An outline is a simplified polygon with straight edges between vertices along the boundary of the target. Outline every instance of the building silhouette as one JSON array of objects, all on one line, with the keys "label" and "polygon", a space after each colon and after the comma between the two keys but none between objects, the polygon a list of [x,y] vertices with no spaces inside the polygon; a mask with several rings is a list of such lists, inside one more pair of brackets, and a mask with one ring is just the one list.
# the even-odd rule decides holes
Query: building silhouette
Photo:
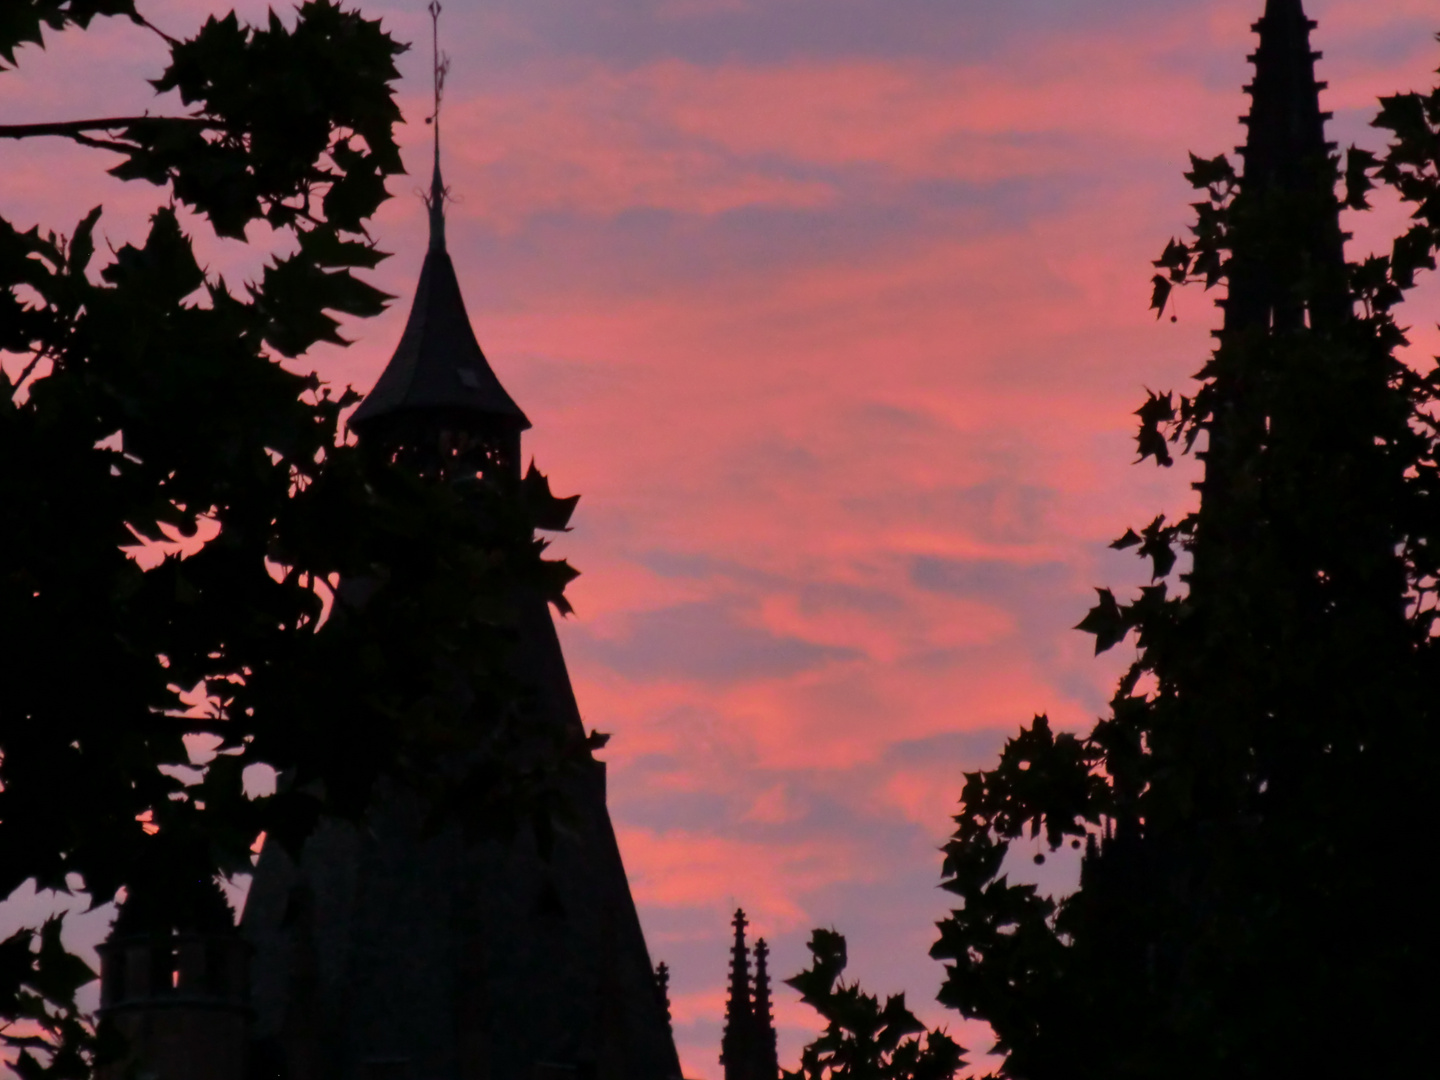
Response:
[{"label": "building silhouette", "polygon": [[[578,824],[545,861],[530,838],[468,846],[455,832],[421,840],[418,807],[399,794],[382,801],[362,828],[336,821],[322,822],[296,863],[272,844],[262,854],[241,926],[203,897],[162,930],[139,932],[122,910],[102,955],[101,1005],[156,1080],[676,1080],[681,1073],[670,1028],[667,967],[653,970],[606,808],[604,763],[594,762],[587,779],[572,786]],[[429,199],[429,244],[405,330],[389,364],[351,421],[360,438],[419,470],[443,476],[452,468],[519,479],[521,436],[531,423],[500,383],[474,336],[447,247],[437,116],[435,160]],[[1308,33],[1314,28],[1299,0],[1268,0],[1260,22],[1246,144],[1240,148],[1245,184],[1302,208],[1313,158],[1330,154]],[[1230,268],[1224,332],[1347,318],[1341,228],[1334,205],[1317,198],[1314,220],[1295,231],[1304,250],[1287,252],[1288,265],[1238,262]],[[766,944],[756,941],[752,974],[744,912],[736,910],[721,1058],[725,1080],[774,1080],[779,1075]],[[538,595],[524,606],[518,666],[536,693],[534,721],[584,731],[549,610]],[[1205,498],[1218,498],[1229,484],[1226,468],[1253,436],[1243,417],[1211,434]],[[1291,300],[1294,267],[1335,273],[1335,293],[1302,309]]]},{"label": "building silhouette", "polygon": [[733,920],[734,938],[731,952],[730,981],[720,1059],[724,1069],[724,1080],[777,1080],[779,1072],[775,1033],[771,1008],[768,962],[768,948],[763,938],[756,941],[754,978],[752,983],[749,952],[744,935],[748,924],[743,910],[737,909]]},{"label": "building silhouette", "polygon": [[144,1066],[138,1075],[189,1080],[236,1080],[247,1055],[250,1011],[247,950],[235,924],[234,912],[211,876],[178,873],[149,876],[147,884],[131,887],[106,942],[99,947],[101,959],[100,1016],[130,1044],[130,1057],[98,1067],[96,1080],[130,1080],[126,1069],[133,1064]]},{"label": "building silhouette", "polygon": [[[1238,182],[1249,204],[1248,212],[1279,225],[1272,230],[1284,240],[1237,246],[1226,268],[1227,288],[1220,341],[1230,343],[1243,342],[1249,335],[1293,331],[1307,325],[1331,332],[1353,316],[1337,199],[1324,164],[1336,149],[1324,132],[1331,114],[1321,110],[1319,94],[1327,86],[1315,76],[1315,63],[1322,55],[1311,48],[1310,33],[1318,25],[1306,16],[1301,0],[1267,0],[1263,17],[1251,26],[1259,36],[1258,49],[1248,57],[1256,69],[1252,82],[1243,89],[1251,98],[1250,112],[1238,119],[1249,130],[1244,144],[1235,149],[1242,162]],[[1266,440],[1267,421],[1255,407],[1242,407],[1218,416],[1210,426],[1201,491],[1209,507],[1218,507],[1234,499],[1238,476],[1248,467],[1245,463]],[[1212,568],[1208,542],[1201,542],[1195,556],[1203,578]],[[1302,280],[1313,286],[1309,304],[1302,302]]]},{"label": "building silhouette", "polygon": [[[397,792],[373,811],[365,829],[328,821],[311,837],[297,866],[275,845],[262,853],[241,930],[255,951],[251,967],[255,1054],[269,1074],[295,1080],[483,1080],[589,1080],[672,1080],[681,1074],[666,1015],[606,808],[604,764],[594,760],[585,779],[567,792],[576,812],[572,831],[557,838],[550,859],[541,858],[532,835],[468,845],[457,832],[421,841],[419,808]],[[395,354],[350,423],[362,438],[423,473],[520,477],[520,437],[531,423],[496,378],[474,335],[447,249],[438,130],[429,205],[430,241],[411,311]],[[541,596],[522,596],[516,665],[535,698],[529,721],[585,734],[550,613]]]},{"label": "building silhouette", "polygon": [[[132,934],[123,910],[103,952],[102,1009],[129,1039],[142,1075],[164,1080],[680,1080],[680,1067],[669,1025],[666,969],[652,966],[606,806],[605,764],[591,759],[580,777],[563,781],[571,816],[544,858],[533,833],[523,827],[513,840],[467,841],[456,828],[427,837],[419,797],[397,789],[382,790],[362,825],[323,819],[294,861],[276,843],[264,847],[238,930],[229,909],[206,905],[203,918],[161,918],[159,933]],[[436,146],[429,198],[429,244],[407,322],[394,356],[350,422],[362,442],[425,475],[520,478],[520,438],[531,422],[498,381],[474,335],[447,247],[438,122],[440,73],[437,62]],[[514,669],[529,696],[524,722],[584,740],[584,730],[551,615],[543,597],[521,592]]]}]

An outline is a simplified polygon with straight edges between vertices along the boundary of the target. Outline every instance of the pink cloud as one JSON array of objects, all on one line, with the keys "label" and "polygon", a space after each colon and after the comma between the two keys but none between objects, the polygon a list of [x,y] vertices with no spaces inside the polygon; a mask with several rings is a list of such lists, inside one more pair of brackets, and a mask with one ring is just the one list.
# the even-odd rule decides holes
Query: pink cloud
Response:
[{"label": "pink cloud", "polygon": [[[458,72],[444,116],[453,249],[475,326],[496,370],[537,424],[525,442],[561,492],[583,493],[573,532],[555,542],[584,572],[571,591],[579,614],[561,627],[586,722],[616,735],[608,750],[612,811],[653,950],[676,970],[674,1005],[687,1076],[715,1078],[729,911],[742,902],[795,971],[812,922],[852,932],[853,973],[878,993],[903,989],[932,1023],[948,1019],[929,999],[940,973],[924,955],[938,910],[938,852],[964,778],[1036,710],[1081,729],[1102,705],[1126,648],[1093,661],[1091,639],[1072,631],[1100,584],[1133,585],[1141,572],[1104,551],[1123,528],[1190,505],[1193,470],[1132,469],[1131,426],[1145,386],[1181,389],[1208,351],[1213,297],[1184,293],[1175,326],[1147,312],[1150,258],[1189,221],[1186,152],[1214,154],[1234,146],[1257,0],[1214,0],[1064,35],[1039,22],[993,55],[961,59],[863,48],[732,54],[554,55],[530,72],[493,75],[455,48]],[[1433,15],[1431,0],[1314,0],[1329,108],[1362,112],[1376,93],[1431,84],[1429,38],[1384,53],[1385,37]],[[6,214],[67,225],[103,199],[107,236],[117,245],[138,235],[157,191],[104,179],[105,156],[56,146],[7,151]],[[321,349],[311,358],[329,378],[368,388],[399,337],[423,247],[423,208],[408,194],[428,168],[428,129],[416,122],[401,133],[413,171],[375,224],[382,246],[398,251],[374,278],[403,299],[348,351]],[[36,118],[105,96],[67,73],[96,69],[114,87],[156,53],[119,26],[36,55],[5,107]],[[455,4],[453,28],[515,50],[541,48],[547,25],[523,9]],[[681,0],[656,14],[671,29],[762,11],[762,4]],[[817,1022],[783,990],[778,998],[787,1062]],[[1393,205],[1354,222],[1356,251],[1381,245],[1404,213]],[[1431,282],[1414,310],[1416,358],[1440,351]],[[211,244],[205,258],[235,281],[255,272],[257,253]],[[159,10],[178,27],[194,22],[195,5],[172,1]],[[405,85],[407,116],[426,114],[423,80]],[[413,37],[426,29],[416,11],[395,9],[394,21]],[[984,1031],[961,1025],[961,1041],[984,1047]]]},{"label": "pink cloud", "polygon": [[865,878],[865,872],[853,849],[837,839],[791,845],[751,843],[683,830],[655,830],[630,827],[619,830],[633,893],[639,902],[658,908],[702,906],[713,911],[716,919],[723,922],[735,905],[734,898],[743,897],[747,913],[766,930],[756,930],[755,934],[776,933],[804,927],[812,917],[795,894]]}]

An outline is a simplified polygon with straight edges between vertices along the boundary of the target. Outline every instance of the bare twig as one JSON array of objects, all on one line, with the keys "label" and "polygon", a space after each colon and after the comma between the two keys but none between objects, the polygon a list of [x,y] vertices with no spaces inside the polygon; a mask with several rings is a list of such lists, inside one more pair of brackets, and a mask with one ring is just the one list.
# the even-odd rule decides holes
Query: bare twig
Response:
[{"label": "bare twig", "polygon": [[139,25],[152,31],[164,40],[167,44],[174,45],[180,44],[179,40],[166,33],[160,29],[143,16],[137,14],[131,16],[132,21]]}]

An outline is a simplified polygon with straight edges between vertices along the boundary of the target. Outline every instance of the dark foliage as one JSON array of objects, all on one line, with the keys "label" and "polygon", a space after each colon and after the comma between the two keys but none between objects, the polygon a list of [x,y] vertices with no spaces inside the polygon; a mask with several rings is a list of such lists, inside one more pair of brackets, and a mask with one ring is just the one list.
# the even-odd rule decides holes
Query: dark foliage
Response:
[{"label": "dark foliage", "polygon": [[[1384,98],[1376,125],[1393,137],[1383,156],[1351,150],[1344,171],[1330,154],[1285,163],[1299,178],[1280,191],[1240,180],[1226,158],[1194,159],[1189,178],[1201,195],[1191,242],[1172,241],[1158,261],[1153,303],[1162,311],[1173,284],[1229,285],[1227,322],[1191,396],[1152,393],[1140,412],[1139,456],[1169,466],[1173,451],[1205,461],[1199,510],[1170,524],[1163,517],[1115,542],[1151,561],[1155,583],[1125,603],[1106,590],[1081,625],[1102,652],[1134,634],[1138,656],[1118,686],[1109,713],[1084,737],[1053,733],[1042,716],[1008,744],[996,769],[967,775],[957,832],[946,848],[944,887],[961,899],[931,953],[948,964],[941,1002],[993,1025],[1007,1078],[1041,1079],[1416,1075],[1433,1067],[1434,1027],[1424,986],[1434,958],[1428,897],[1411,879],[1434,831],[1420,806],[1435,766],[1436,630],[1440,495],[1436,414],[1440,370],[1415,371],[1395,358],[1405,339],[1391,312],[1440,245],[1440,91]],[[1347,265],[1339,257],[1338,207],[1363,208],[1377,179],[1414,207],[1414,225],[1387,254]],[[1058,901],[1009,882],[1002,869],[1011,841],[1025,834],[1085,847],[1079,891]],[[1257,294],[1271,297],[1268,318],[1246,322],[1235,309]]]},{"label": "dark foliage", "polygon": [[[401,166],[393,135],[396,43],[377,24],[326,0],[307,0],[288,26],[273,15],[262,28],[213,17],[189,41],[165,38],[172,61],[154,87],[177,92],[191,113],[173,118],[115,118],[0,128],[0,138],[59,136],[123,156],[112,173],[157,184],[231,238],[261,219],[297,242],[240,291],[201,269],[173,203],[154,212],[147,237],[96,259],[97,207],[66,236],[0,221],[0,350],[19,362],[0,405],[0,505],[0,624],[6,628],[0,696],[0,898],[32,880],[39,889],[80,890],[101,904],[125,887],[162,896],[167,883],[250,869],[250,848],[260,833],[295,848],[321,813],[359,815],[380,776],[423,786],[474,830],[503,829],[550,806],[546,778],[586,747],[523,744],[514,722],[525,698],[506,667],[516,596],[541,594],[560,606],[571,569],[543,558],[535,527],[563,527],[569,508],[534,471],[523,483],[433,484],[346,440],[341,413],[354,399],[279,363],[337,335],[338,317],[374,315],[388,298],[352,274],[383,259],[363,230]],[[74,1008],[74,991],[93,975],[63,947],[58,920],[0,942],[0,1039],[21,1051],[16,1068],[23,1078],[87,1076],[94,1057],[93,1031]],[[128,0],[9,0],[0,6],[0,58],[14,65],[17,46],[106,14],[142,20]],[[276,796],[247,799],[242,774],[259,762],[288,774]],[[217,744],[207,768],[191,769],[185,738],[200,735]],[[440,760],[474,762],[470,771],[436,768]]]},{"label": "dark foliage", "polygon": [[904,994],[890,996],[882,1007],[877,998],[862,991],[858,984],[846,984],[842,978],[847,962],[846,938],[832,930],[815,929],[808,945],[813,959],[810,968],[785,981],[828,1023],[824,1033],[804,1049],[799,1069],[780,1073],[784,1080],[950,1080],[963,1064],[964,1050],[943,1031],[928,1031],[905,1005]]}]

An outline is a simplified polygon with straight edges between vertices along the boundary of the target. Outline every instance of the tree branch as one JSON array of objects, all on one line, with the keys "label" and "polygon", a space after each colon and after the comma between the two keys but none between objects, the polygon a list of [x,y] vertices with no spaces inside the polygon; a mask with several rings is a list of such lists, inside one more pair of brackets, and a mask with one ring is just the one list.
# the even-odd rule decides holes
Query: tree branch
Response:
[{"label": "tree branch", "polygon": [[132,21],[139,25],[152,31],[165,41],[168,45],[175,45],[180,44],[179,40],[166,33],[143,16],[137,13],[131,16]]},{"label": "tree branch", "polygon": [[177,117],[139,116],[14,125],[0,125],[0,138],[18,139],[41,136],[77,137],[92,131],[112,131],[147,122],[160,122],[204,128],[212,128],[220,126],[216,122],[202,118]]}]

